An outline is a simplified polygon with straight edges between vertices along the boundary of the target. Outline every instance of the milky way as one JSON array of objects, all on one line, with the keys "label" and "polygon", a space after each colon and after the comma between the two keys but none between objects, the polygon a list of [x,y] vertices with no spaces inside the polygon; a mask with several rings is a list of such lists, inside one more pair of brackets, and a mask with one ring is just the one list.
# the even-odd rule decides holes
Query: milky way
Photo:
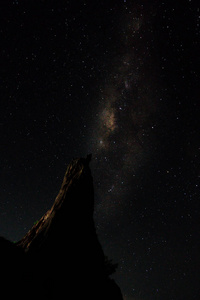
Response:
[{"label": "milky way", "polygon": [[[104,178],[103,184],[99,182],[99,192],[100,203],[98,208],[109,215],[110,211],[122,204],[122,195],[125,195],[130,189],[129,183],[130,179],[134,177],[138,169],[152,153],[152,143],[154,138],[153,131],[155,124],[155,120],[158,95],[152,92],[155,87],[155,72],[153,64],[153,60],[148,46],[150,42],[151,34],[151,25],[145,23],[142,9],[142,5],[139,11],[125,9],[121,21],[121,29],[119,34],[118,49],[112,60],[103,85],[99,92],[99,105],[96,115],[96,119],[93,142],[96,163],[94,168],[98,170],[99,178]],[[148,39],[145,37],[148,31]]]}]

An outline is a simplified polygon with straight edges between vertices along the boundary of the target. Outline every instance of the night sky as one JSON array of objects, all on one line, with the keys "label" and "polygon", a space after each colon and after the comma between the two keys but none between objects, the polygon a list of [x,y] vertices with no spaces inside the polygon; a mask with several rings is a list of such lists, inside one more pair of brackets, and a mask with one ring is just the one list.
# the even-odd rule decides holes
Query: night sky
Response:
[{"label": "night sky", "polygon": [[61,185],[68,163],[74,158],[92,153],[91,169],[94,178],[95,200],[95,222],[99,238],[106,255],[119,265],[114,277],[121,289],[125,300],[168,300],[200,299],[199,269],[200,265],[199,229],[200,211],[199,193],[200,183],[200,139],[199,135],[200,109],[198,85],[199,43],[199,9],[194,0],[170,1],[141,1],[127,0],[109,1],[19,0],[5,1],[0,2],[0,218],[0,235],[12,241],[18,241],[52,205]]}]

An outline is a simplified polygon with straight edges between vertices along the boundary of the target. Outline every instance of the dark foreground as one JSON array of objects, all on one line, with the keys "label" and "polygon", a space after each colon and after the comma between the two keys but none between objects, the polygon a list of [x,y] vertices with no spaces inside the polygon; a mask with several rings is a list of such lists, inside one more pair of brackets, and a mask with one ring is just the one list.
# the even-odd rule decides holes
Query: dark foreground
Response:
[{"label": "dark foreground", "polygon": [[94,201],[93,188],[93,181],[89,166],[90,156],[85,159],[81,158],[72,161],[68,167],[60,190],[56,199],[53,205],[19,242],[15,244],[0,237],[1,269],[1,292],[8,296],[6,298],[19,296],[22,299],[98,299],[106,300],[104,299],[122,300],[122,295],[120,290],[116,283],[108,277],[115,271],[116,266],[110,263],[104,254],[96,234],[93,218]]}]

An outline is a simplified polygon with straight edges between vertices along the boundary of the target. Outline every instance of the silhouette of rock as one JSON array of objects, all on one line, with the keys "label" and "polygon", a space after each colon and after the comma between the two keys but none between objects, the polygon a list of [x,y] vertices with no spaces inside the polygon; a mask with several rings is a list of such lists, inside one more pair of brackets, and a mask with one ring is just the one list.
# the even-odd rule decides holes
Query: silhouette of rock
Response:
[{"label": "silhouette of rock", "polygon": [[[114,280],[110,279],[109,275],[115,271],[117,265],[112,265],[105,256],[96,234],[93,216],[94,204],[93,185],[93,181],[89,165],[91,158],[90,154],[86,159],[82,158],[73,160],[68,167],[60,190],[53,205],[31,229],[18,243],[14,244],[2,238],[0,240],[1,257],[7,257],[1,273],[5,272],[6,276],[2,276],[2,281],[5,288],[9,281],[9,286],[15,285],[15,297],[19,293],[21,298],[42,299],[93,299],[108,299],[123,300],[121,292]],[[11,280],[9,274],[13,274]]]}]

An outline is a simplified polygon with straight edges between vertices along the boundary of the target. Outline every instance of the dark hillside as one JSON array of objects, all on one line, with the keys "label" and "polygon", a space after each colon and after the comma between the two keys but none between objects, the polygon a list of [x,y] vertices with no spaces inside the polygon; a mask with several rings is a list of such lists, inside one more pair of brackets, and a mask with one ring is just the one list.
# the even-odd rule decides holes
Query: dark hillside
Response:
[{"label": "dark hillside", "polygon": [[[53,205],[17,244],[14,244],[2,238],[0,242],[1,246],[1,257],[5,257],[2,271],[2,287],[12,295],[18,295],[27,299],[27,297],[47,299],[71,299],[72,294],[74,299],[123,299],[119,288],[113,280],[108,276],[115,271],[116,266],[111,264],[106,258],[97,237],[94,224],[93,217],[94,198],[93,193],[93,181],[89,167],[90,155],[85,159],[81,158],[72,161],[68,167],[60,190]],[[9,290],[9,286],[16,288]]]}]

